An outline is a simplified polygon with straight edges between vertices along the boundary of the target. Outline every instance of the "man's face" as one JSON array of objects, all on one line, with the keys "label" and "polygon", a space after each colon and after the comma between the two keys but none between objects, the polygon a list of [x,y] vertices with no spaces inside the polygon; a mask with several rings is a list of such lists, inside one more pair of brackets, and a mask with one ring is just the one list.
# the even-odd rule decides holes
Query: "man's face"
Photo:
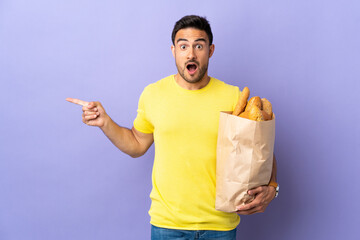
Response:
[{"label": "man's face", "polygon": [[176,34],[174,44],[171,48],[173,53],[178,71],[180,75],[186,82],[191,83],[196,83],[201,81],[207,73],[209,59],[212,55],[214,51],[214,45],[209,45],[209,40],[207,35],[205,31],[192,28],[186,28],[179,30]]}]

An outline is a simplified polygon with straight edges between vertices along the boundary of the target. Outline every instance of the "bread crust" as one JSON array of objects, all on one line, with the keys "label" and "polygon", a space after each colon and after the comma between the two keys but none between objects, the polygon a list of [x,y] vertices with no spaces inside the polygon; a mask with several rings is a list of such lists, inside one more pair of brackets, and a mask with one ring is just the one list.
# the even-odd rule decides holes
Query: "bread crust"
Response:
[{"label": "bread crust", "polygon": [[272,115],[269,115],[266,111],[262,110],[261,110],[264,120],[267,121],[272,119]]},{"label": "bread crust", "polygon": [[264,121],[264,118],[262,113],[259,107],[255,105],[253,105],[249,110],[249,118],[250,120],[259,121]]},{"label": "bread crust", "polygon": [[247,103],[248,97],[249,99],[250,92],[248,87],[244,87],[243,91],[240,94],[240,96],[237,104],[236,105],[234,110],[232,114],[237,116],[244,111],[245,107]]},{"label": "bread crust", "polygon": [[244,112],[246,111],[242,112],[239,116],[240,117],[249,119],[249,112]]},{"label": "bread crust", "polygon": [[262,103],[261,100],[259,96],[255,96],[251,98],[249,99],[251,100],[249,100],[247,105],[245,109],[245,111],[251,111],[249,110],[253,107],[251,106],[257,106],[261,111],[262,107]]},{"label": "bread crust", "polygon": [[271,121],[273,113],[272,110],[272,105],[266,98],[262,98],[261,100],[262,104],[262,110],[264,111],[271,117],[270,119]]},{"label": "bread crust", "polygon": [[239,99],[232,114],[240,117],[245,118],[256,121],[266,121],[271,120],[273,119],[272,104],[265,98],[261,98],[258,96],[251,97],[249,101],[248,100],[250,93],[250,91],[248,87],[244,87],[243,91],[240,94]]}]

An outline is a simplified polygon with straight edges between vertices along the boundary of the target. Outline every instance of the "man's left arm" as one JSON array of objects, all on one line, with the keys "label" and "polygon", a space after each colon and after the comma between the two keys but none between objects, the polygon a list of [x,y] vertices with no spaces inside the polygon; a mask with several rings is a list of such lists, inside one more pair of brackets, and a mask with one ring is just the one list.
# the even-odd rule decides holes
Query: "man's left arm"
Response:
[{"label": "man's left arm", "polygon": [[[276,193],[276,189],[274,186],[270,185],[265,186],[261,186],[250,190],[248,192],[249,195],[253,195],[255,198],[251,203],[243,205],[237,206],[238,211],[236,212],[239,214],[244,215],[248,215],[256,213],[263,213],[271,201],[275,198]],[[273,157],[273,166],[271,178],[269,183],[272,182],[277,182],[276,179],[276,173],[277,171],[275,155]]]}]

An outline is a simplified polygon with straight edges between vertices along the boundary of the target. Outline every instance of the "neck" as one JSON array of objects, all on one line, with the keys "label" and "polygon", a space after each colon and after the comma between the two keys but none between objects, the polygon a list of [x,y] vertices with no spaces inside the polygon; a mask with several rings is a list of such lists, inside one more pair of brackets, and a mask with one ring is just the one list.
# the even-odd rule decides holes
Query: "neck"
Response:
[{"label": "neck", "polygon": [[210,79],[210,78],[206,73],[204,76],[201,80],[195,83],[191,83],[182,78],[180,74],[178,73],[174,76],[175,80],[179,86],[187,90],[198,90],[203,88],[209,83]]}]

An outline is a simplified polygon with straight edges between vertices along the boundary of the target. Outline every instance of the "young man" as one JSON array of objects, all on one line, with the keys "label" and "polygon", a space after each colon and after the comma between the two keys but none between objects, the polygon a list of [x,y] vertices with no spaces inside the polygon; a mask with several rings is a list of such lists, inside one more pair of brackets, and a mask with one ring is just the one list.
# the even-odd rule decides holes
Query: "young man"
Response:
[{"label": "young man", "polygon": [[[140,97],[137,116],[131,129],[118,126],[107,114],[99,102],[86,102],[81,100],[68,98],[70,102],[83,105],[83,122],[88,125],[100,127],[106,136],[122,151],[133,157],[138,157],[144,154],[155,141],[155,156],[152,177],[153,188],[150,195],[152,202],[149,213],[151,217],[152,231],[152,239],[236,239],[236,227],[240,221],[238,214],[251,214],[259,212],[263,212],[275,195],[275,188],[271,186],[262,186],[251,190],[248,194],[255,195],[255,199],[252,203],[239,207],[237,213],[228,213],[215,210],[216,144],[220,111],[233,111],[239,96],[239,88],[208,76],[208,65],[215,48],[212,42],[213,37],[209,23],[205,18],[193,15],[184,17],[175,24],[172,35],[173,44],[171,48],[178,72],[146,87]],[[275,163],[271,181],[275,181],[276,170]]]}]

